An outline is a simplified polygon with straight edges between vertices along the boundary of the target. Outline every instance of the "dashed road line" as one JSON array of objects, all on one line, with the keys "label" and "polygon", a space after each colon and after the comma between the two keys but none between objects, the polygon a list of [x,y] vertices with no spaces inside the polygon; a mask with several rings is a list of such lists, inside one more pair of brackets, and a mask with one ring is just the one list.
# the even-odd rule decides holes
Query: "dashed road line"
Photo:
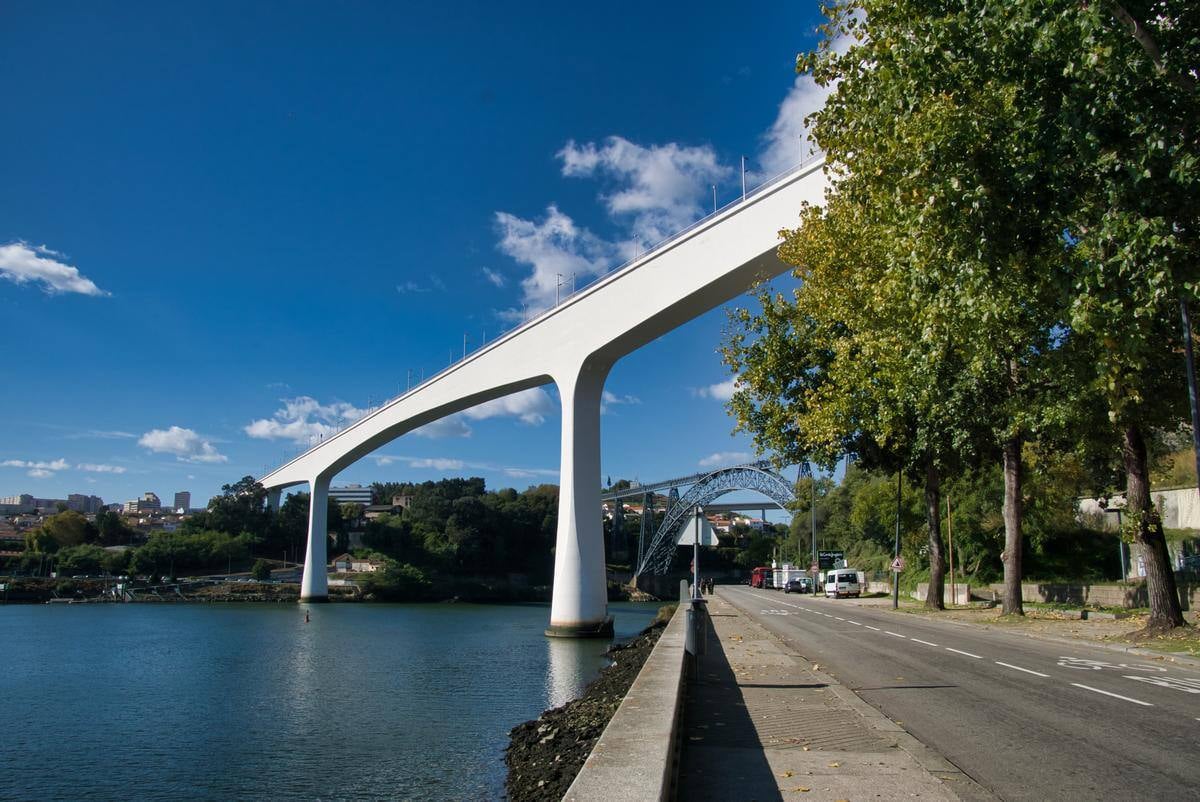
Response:
[{"label": "dashed road line", "polygon": [[1000,661],[993,661],[997,664],[1012,669],[1045,678],[1051,677],[1049,676],[1051,675]]},{"label": "dashed road line", "polygon": [[853,625],[858,626],[863,626],[859,622],[851,620],[847,620],[847,622]]},{"label": "dashed road line", "polygon": [[1071,685],[1101,694],[1119,699],[1143,706],[1154,706],[1153,704],[1100,689],[1077,683],[1070,683]]},{"label": "dashed road line", "polygon": [[980,655],[975,654],[957,649],[949,647],[943,647],[948,651],[949,651],[966,656],[976,659],[982,659]]},{"label": "dashed road line", "polygon": [[876,631],[882,631],[877,627],[876,627],[869,625],[863,625],[867,628]]},{"label": "dashed road line", "polygon": [[890,631],[883,631],[887,634],[899,638],[903,639],[907,639],[907,637],[901,634]]},{"label": "dashed road line", "polygon": [[838,616],[834,616],[837,620],[841,621],[845,621],[846,619],[842,617]]},{"label": "dashed road line", "polygon": [[938,644],[923,640],[915,638],[911,638],[912,641],[924,644],[933,647],[937,647]]}]

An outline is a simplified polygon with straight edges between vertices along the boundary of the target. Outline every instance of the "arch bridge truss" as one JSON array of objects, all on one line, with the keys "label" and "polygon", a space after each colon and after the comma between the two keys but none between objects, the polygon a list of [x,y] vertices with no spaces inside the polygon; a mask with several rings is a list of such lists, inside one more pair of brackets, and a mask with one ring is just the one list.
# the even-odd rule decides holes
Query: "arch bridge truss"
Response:
[{"label": "arch bridge truss", "polygon": [[670,489],[666,514],[648,547],[644,551],[637,569],[637,575],[647,571],[659,575],[667,573],[675,554],[677,533],[686,518],[692,514],[697,506],[703,506],[725,494],[739,490],[755,491],[767,497],[781,508],[788,509],[796,500],[793,485],[769,468],[770,462],[758,462],[719,469],[700,477],[682,497],[674,485]]}]

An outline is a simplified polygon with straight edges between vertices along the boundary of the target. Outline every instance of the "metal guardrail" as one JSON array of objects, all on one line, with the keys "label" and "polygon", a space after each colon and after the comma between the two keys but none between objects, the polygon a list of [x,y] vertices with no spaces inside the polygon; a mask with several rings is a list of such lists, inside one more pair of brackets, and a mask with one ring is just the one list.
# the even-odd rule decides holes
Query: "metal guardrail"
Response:
[{"label": "metal guardrail", "polygon": [[363,416],[343,426],[338,426],[333,434],[299,451],[289,460],[265,475],[278,471],[335,439],[348,430],[356,427],[384,409],[432,384],[450,373],[463,364],[549,317],[568,302],[586,293],[599,284],[635,268],[641,263],[717,217],[761,194],[795,174],[824,160],[824,153],[818,150],[794,166],[762,182],[738,198],[652,245],[648,249],[592,278],[579,287],[573,287],[572,292],[558,299],[556,303],[513,327],[503,330],[493,341],[481,343],[474,351],[465,352],[463,356],[424,380],[378,406],[369,406]]}]

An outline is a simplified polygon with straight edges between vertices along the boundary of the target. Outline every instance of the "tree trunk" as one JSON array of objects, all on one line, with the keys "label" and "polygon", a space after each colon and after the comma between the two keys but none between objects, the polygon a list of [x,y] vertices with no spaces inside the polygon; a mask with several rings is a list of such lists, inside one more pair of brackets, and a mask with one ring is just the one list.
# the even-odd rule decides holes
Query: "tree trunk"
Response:
[{"label": "tree trunk", "polygon": [[1146,580],[1150,609],[1150,614],[1144,632],[1159,631],[1181,626],[1184,622],[1174,573],[1171,567],[1161,520],[1151,501],[1149,489],[1147,449],[1139,428],[1130,424],[1123,431],[1123,457],[1127,480],[1126,503],[1126,520],[1133,529],[1134,541],[1140,545],[1147,575]]},{"label": "tree trunk", "polygon": [[940,476],[931,459],[926,466],[925,497],[929,530],[929,552],[930,576],[928,594],[925,603],[926,609],[944,610],[945,565],[944,561],[940,528]]},{"label": "tree trunk", "polygon": [[1005,528],[1005,547],[1003,555],[1004,587],[1002,615],[1024,615],[1021,583],[1022,577],[1022,492],[1021,483],[1022,461],[1022,438],[1017,434],[1005,441],[1003,448],[1004,499],[1003,516]]}]

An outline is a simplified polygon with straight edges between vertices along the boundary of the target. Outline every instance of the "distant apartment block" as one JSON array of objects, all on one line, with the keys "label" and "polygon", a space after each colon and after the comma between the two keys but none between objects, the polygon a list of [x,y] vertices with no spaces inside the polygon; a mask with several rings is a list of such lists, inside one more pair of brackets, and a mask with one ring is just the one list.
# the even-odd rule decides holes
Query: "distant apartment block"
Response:
[{"label": "distant apartment block", "polygon": [[372,490],[370,486],[365,487],[358,484],[352,484],[342,487],[331,487],[328,492],[328,497],[333,500],[339,503],[345,503],[349,502],[362,504],[366,506],[372,505]]},{"label": "distant apartment block", "polygon": [[191,493],[188,491],[180,491],[175,493],[174,498],[173,509],[178,510],[182,510],[186,512],[190,509],[191,503]]},{"label": "distant apartment block", "polygon": [[0,497],[0,514],[29,514],[37,512],[48,513],[55,513],[60,505],[64,505],[68,509],[87,514],[92,514],[99,511],[104,505],[103,500],[96,496],[77,494],[72,494],[66,499],[59,499],[37,498],[29,494],[21,494],[13,496]]},{"label": "distant apartment block", "polygon": [[140,499],[131,500],[126,502],[124,508],[124,513],[136,513],[157,511],[161,509],[161,502],[158,496],[154,492],[146,491]]}]

